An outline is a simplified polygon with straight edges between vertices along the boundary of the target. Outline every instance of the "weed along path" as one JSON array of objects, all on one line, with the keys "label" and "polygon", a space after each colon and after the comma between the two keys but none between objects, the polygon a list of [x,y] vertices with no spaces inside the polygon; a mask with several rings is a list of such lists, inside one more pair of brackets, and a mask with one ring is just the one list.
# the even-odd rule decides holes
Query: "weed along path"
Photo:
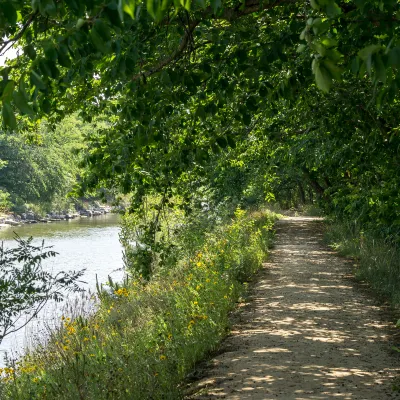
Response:
[{"label": "weed along path", "polygon": [[400,399],[400,394],[392,390],[400,368],[400,357],[390,350],[390,324],[385,322],[385,316],[374,300],[354,285],[353,280],[346,278],[352,268],[350,263],[323,246],[320,220],[308,217],[290,217],[278,222],[276,244],[248,298],[248,303],[243,305],[236,314],[232,334],[224,342],[222,352],[211,361],[202,378],[191,386],[188,399],[255,399],[280,399],[284,400],[323,399],[369,399],[373,400]]}]

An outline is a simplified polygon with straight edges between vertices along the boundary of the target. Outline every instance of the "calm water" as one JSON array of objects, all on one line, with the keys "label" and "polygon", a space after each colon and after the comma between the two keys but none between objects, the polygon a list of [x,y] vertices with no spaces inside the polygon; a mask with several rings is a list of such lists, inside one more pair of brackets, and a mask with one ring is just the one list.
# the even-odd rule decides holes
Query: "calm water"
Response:
[{"label": "calm water", "polygon": [[[56,257],[46,260],[43,264],[46,269],[54,272],[86,269],[81,286],[88,292],[96,292],[96,274],[99,282],[106,282],[110,276],[117,281],[123,278],[122,248],[119,242],[119,215],[110,214],[92,218],[83,218],[67,221],[54,222],[46,224],[34,224],[0,229],[0,241],[4,242],[5,248],[15,246],[15,241],[13,240],[14,232],[23,238],[34,237],[34,243],[39,244],[45,239],[45,245],[52,246],[55,251],[59,253]],[[0,366],[3,362],[3,356],[5,352],[17,354],[26,346],[31,345],[32,337],[36,336],[45,335],[45,326],[54,324],[61,314],[66,312],[63,308],[65,303],[55,305],[51,303],[40,315],[38,319],[30,323],[28,327],[11,336],[5,338],[0,347]],[[80,295],[69,295],[69,301],[76,301],[76,296],[83,297]]]}]

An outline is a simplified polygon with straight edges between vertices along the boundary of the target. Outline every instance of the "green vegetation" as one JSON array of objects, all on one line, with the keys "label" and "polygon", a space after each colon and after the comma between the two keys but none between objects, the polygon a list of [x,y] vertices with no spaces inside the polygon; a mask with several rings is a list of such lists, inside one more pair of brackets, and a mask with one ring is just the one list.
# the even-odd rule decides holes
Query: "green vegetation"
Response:
[{"label": "green vegetation", "polygon": [[354,220],[382,237],[398,237],[400,224],[397,186],[399,172],[398,95],[400,72],[399,4],[394,0],[356,0],[352,1],[312,0],[310,4],[289,0],[270,2],[193,1],[189,2],[123,0],[55,2],[51,0],[3,0],[4,12],[0,15],[1,51],[13,45],[21,49],[20,55],[1,69],[0,93],[4,129],[34,131],[38,118],[46,118],[51,125],[75,111],[88,122],[101,115],[109,124],[87,136],[82,190],[105,187],[134,195],[130,210],[141,213],[145,196],[181,196],[189,202],[199,196],[199,188],[215,206],[231,201],[242,204],[256,204],[260,199],[275,200],[287,207],[300,203],[320,201],[325,212],[338,218]]},{"label": "green vegetation", "polygon": [[[74,134],[64,126],[65,117],[76,112],[87,124],[100,118],[107,122],[84,135],[85,143],[81,156],[78,195],[103,188],[130,196],[129,216],[124,220],[122,236],[127,272],[131,280],[124,289],[135,302],[133,283],[138,281],[144,306],[137,321],[155,321],[155,312],[144,293],[160,284],[166,305],[175,296],[166,289],[179,270],[186,276],[196,272],[185,252],[193,259],[207,241],[208,221],[218,225],[237,207],[250,208],[270,201],[286,208],[318,205],[325,214],[340,222],[349,221],[365,233],[357,234],[365,265],[360,274],[371,281],[379,280],[395,298],[396,268],[392,262],[385,269],[372,260],[371,246],[363,247],[364,239],[383,246],[398,246],[400,238],[399,171],[400,5],[396,0],[317,0],[305,1],[281,0],[265,2],[254,0],[195,1],[117,0],[104,1],[0,0],[0,53],[12,45],[20,50],[20,55],[0,68],[0,94],[4,132],[0,135],[9,154],[17,154],[18,164],[0,162],[0,178],[10,174],[0,186],[0,208],[19,197],[25,202],[40,198],[48,202],[65,195],[56,183],[61,179],[66,189],[75,181],[77,160],[69,154],[76,145]],[[65,378],[64,393],[89,389],[81,384],[83,366],[93,362],[100,375],[116,347],[85,354],[85,358],[64,358],[70,367],[64,369],[63,352],[53,343],[55,361],[46,387],[57,390],[51,374],[77,374]],[[158,323],[152,322],[145,328],[137,322],[146,338],[125,322],[116,332],[134,332],[144,343],[139,352],[166,347],[162,334],[156,341]],[[149,370],[145,364],[142,383],[150,398],[159,388],[153,373],[166,374],[163,370]],[[182,369],[170,368],[180,378],[194,359],[180,357]],[[159,359],[165,353],[151,353],[155,357],[147,366],[171,365]],[[177,326],[186,327],[188,313],[177,314]],[[222,275],[220,294],[224,293],[225,283],[240,276]],[[233,244],[230,257],[237,257],[246,249]],[[111,303],[105,295],[100,306],[105,316]],[[214,338],[225,323],[221,313],[215,327]],[[196,300],[183,292],[184,309]],[[25,134],[37,147],[25,145]],[[122,314],[131,308],[121,300]],[[101,374],[101,386],[112,379]],[[62,131],[56,136],[52,129],[57,125]],[[154,310],[162,305],[154,296]],[[166,375],[162,382],[177,382]],[[51,351],[42,353],[51,361]],[[228,260],[227,268],[238,269]],[[112,368],[125,368],[116,362]],[[247,276],[247,266],[241,274]]]},{"label": "green vegetation", "polygon": [[396,307],[400,306],[400,252],[398,245],[388,240],[385,240],[370,233],[363,232],[356,224],[335,223],[329,225],[327,230],[326,237],[328,243],[342,254],[353,258],[355,263],[353,267],[357,278],[368,282],[377,294],[381,296],[384,300],[388,300]]},{"label": "green vegetation", "polygon": [[63,323],[58,332],[53,332],[49,342],[24,358],[16,366],[3,369],[2,399],[137,399],[180,398],[179,383],[204,355],[213,350],[224,335],[228,326],[228,313],[233,307],[244,287],[244,279],[249,278],[261,265],[270,241],[274,215],[267,212],[259,212],[248,215],[238,208],[232,221],[227,220],[214,227],[209,223],[206,231],[191,231],[191,236],[185,239],[198,244],[191,249],[184,251],[176,263],[169,263],[149,282],[141,278],[127,280],[124,285],[110,283],[110,290],[101,289],[99,311],[88,319],[81,317],[72,320],[63,317]]},{"label": "green vegetation", "polygon": [[[107,123],[100,119],[91,124],[85,123],[74,114],[65,118],[53,127],[44,121],[39,124],[34,132],[27,130],[23,132],[0,132],[0,212],[12,211],[18,213],[22,213],[29,210],[42,214],[52,211],[68,210],[79,201],[74,191],[85,172],[85,166],[81,152],[86,148],[85,137],[94,136],[98,130],[106,127]],[[92,191],[93,196],[100,196],[96,191]]]}]

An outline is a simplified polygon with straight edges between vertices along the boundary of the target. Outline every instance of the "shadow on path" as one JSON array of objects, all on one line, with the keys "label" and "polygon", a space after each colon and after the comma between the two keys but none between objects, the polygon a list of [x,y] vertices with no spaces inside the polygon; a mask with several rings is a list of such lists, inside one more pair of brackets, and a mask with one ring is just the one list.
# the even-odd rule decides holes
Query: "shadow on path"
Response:
[{"label": "shadow on path", "polygon": [[270,262],[265,263],[260,279],[253,289],[248,302],[238,313],[238,320],[230,336],[223,345],[224,352],[213,360],[213,366],[206,372],[207,376],[194,384],[193,388],[196,392],[190,399],[285,399],[289,400],[316,399],[400,399],[400,394],[391,390],[400,369],[400,360],[397,354],[389,354],[390,346],[387,342],[389,324],[382,323],[382,313],[373,300],[353,287],[353,283],[344,277],[350,272],[348,263],[323,246],[320,224],[315,218],[299,217],[290,217],[278,222],[277,229],[276,245],[271,252]]}]

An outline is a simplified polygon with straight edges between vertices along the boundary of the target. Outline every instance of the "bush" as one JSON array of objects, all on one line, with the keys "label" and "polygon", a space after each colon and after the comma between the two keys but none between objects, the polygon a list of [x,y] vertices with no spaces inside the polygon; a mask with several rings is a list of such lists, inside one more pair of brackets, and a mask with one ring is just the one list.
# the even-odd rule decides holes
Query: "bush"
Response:
[{"label": "bush", "polygon": [[0,189],[0,212],[7,212],[11,208],[12,204],[10,200],[10,195],[9,193],[5,191]]}]

